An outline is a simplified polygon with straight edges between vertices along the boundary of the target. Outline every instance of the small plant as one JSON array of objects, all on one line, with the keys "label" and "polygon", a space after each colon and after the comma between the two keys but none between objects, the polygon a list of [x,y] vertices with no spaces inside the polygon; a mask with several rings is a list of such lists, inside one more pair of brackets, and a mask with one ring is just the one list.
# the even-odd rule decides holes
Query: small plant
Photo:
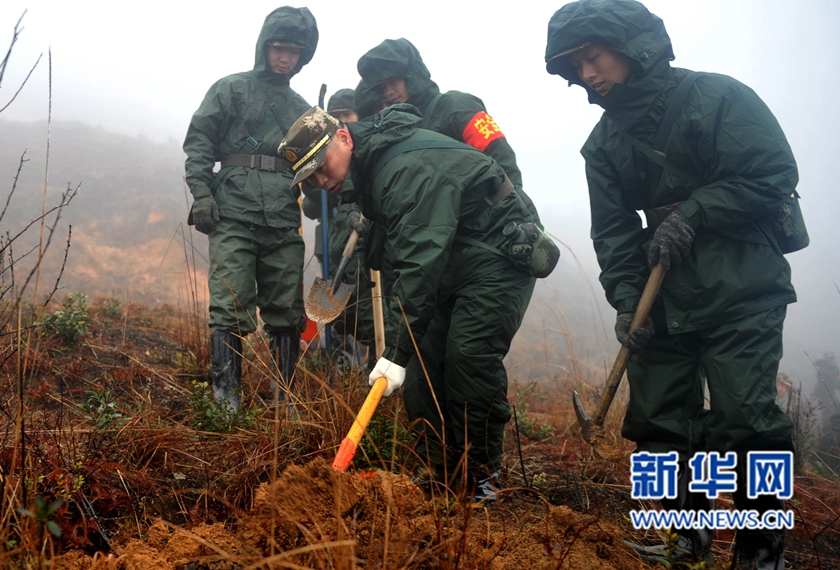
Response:
[{"label": "small plant", "polygon": [[73,346],[76,342],[86,331],[86,326],[89,319],[87,303],[87,295],[80,293],[73,293],[66,297],[61,308],[57,309],[43,321],[45,325],[61,337],[66,346]]},{"label": "small plant", "polygon": [[516,407],[516,420],[522,434],[532,440],[541,441],[549,438],[555,435],[554,428],[546,424],[542,424],[536,419],[529,414],[528,404],[523,403]]},{"label": "small plant", "polygon": [[39,495],[35,497],[35,510],[20,508],[16,510],[21,514],[36,520],[39,533],[43,533],[44,527],[53,536],[57,538],[61,536],[61,530],[57,523],[49,519],[64,503],[64,499],[58,499],[48,505],[45,499]]},{"label": "small plant", "polygon": [[212,392],[207,382],[200,382],[193,380],[192,385],[193,389],[190,399],[190,407],[193,413],[195,426],[198,430],[223,433],[230,433],[240,429],[248,429],[253,426],[256,416],[261,411],[257,408],[247,408],[241,407],[234,412],[226,406],[220,406],[215,403]]},{"label": "small plant", "polygon": [[108,389],[92,390],[88,391],[88,399],[83,407],[87,415],[84,417],[94,422],[98,431],[120,428],[128,418],[117,410],[112,391]]},{"label": "small plant", "polygon": [[406,465],[409,461],[412,436],[403,424],[399,420],[401,411],[397,409],[394,415],[382,416],[373,416],[365,432],[365,436],[360,443],[360,447],[365,456],[371,464],[384,465],[390,465],[392,461],[399,466]]},{"label": "small plant", "polygon": [[108,317],[116,318],[123,316],[120,310],[121,302],[117,299],[105,299],[102,306],[105,313]]},{"label": "small plant", "polygon": [[552,485],[548,481],[549,476],[544,472],[539,473],[534,475],[532,479],[531,485],[534,489],[538,491],[544,495],[548,495],[552,493],[554,489]]}]

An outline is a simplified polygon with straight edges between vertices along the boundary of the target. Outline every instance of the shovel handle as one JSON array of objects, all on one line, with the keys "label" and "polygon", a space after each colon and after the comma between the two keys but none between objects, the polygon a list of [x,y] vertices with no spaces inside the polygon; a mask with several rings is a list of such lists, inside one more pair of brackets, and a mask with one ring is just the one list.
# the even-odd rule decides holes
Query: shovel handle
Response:
[{"label": "shovel handle", "polygon": [[344,249],[337,269],[333,278],[331,290],[334,292],[339,285],[346,269],[349,259],[352,255],[355,248],[358,242],[359,236],[357,231],[353,230]]},{"label": "shovel handle", "polygon": [[[632,353],[629,348],[622,346],[617,355],[606,382],[601,396],[592,419],[593,425],[603,426],[606,415],[617,391]],[[666,273],[661,264],[657,264],[653,269],[649,277],[638,306],[630,325],[630,332],[642,325],[647,319]]]},{"label": "shovel handle", "polygon": [[383,377],[379,377],[374,384],[364,402],[347,435],[342,442],[337,453],[334,461],[332,467],[337,470],[343,472],[349,467],[353,460],[359,443],[364,433],[375,410],[379,403],[388,384],[387,378]]}]

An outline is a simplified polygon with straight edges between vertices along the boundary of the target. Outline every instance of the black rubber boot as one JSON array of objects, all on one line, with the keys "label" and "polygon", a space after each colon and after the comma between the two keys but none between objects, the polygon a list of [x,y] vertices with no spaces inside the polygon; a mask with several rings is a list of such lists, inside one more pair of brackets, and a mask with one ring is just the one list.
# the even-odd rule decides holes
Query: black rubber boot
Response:
[{"label": "black rubber boot", "polygon": [[242,348],[241,338],[229,332],[212,332],[211,337],[211,356],[213,375],[213,392],[217,406],[225,406],[231,411],[239,410],[241,374]]},{"label": "black rubber boot", "polygon": [[[736,562],[732,569],[749,570],[784,570],[785,566],[784,549],[784,530],[767,530],[739,529],[736,534],[735,553]],[[733,496],[735,507],[740,510],[756,510],[760,515],[770,510],[783,510],[785,504],[783,500],[771,495],[760,495],[754,499],[749,499],[746,494],[746,457],[740,457],[736,469],[738,480],[738,487]]]},{"label": "black rubber boot", "polygon": [[276,402],[283,402],[287,397],[287,392],[292,384],[295,370],[300,354],[300,333],[294,332],[292,333],[281,333],[270,336],[271,370],[271,390]]}]

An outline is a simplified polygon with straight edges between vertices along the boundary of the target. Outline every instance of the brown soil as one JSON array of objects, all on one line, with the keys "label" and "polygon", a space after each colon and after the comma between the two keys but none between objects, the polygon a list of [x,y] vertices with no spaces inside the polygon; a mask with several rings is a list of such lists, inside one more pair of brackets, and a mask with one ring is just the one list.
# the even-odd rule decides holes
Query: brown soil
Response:
[{"label": "brown soil", "polygon": [[[257,562],[267,567],[272,562],[308,568],[348,568],[380,566],[386,568],[436,566],[442,550],[451,555],[453,568],[513,568],[638,569],[643,567],[620,542],[621,530],[606,521],[577,513],[565,506],[551,506],[537,499],[508,505],[508,501],[481,509],[458,503],[447,517],[436,514],[436,504],[404,476],[378,471],[367,477],[336,472],[324,459],[317,459],[305,465],[288,467],[275,483],[260,485],[251,511],[234,525],[200,524],[187,531],[159,520],[149,527],[146,539],[132,539],[117,547],[117,556],[111,560],[114,567],[128,569],[241,568]],[[53,559],[57,567],[78,570],[96,567],[93,558],[73,551]]]},{"label": "brown soil", "polygon": [[[258,412],[250,426],[215,434],[198,427],[190,399],[191,381],[207,381],[204,339],[194,344],[181,316],[173,308],[129,305],[120,318],[94,313],[85,337],[72,349],[47,336],[27,350],[26,364],[32,375],[27,402],[27,465],[44,480],[36,491],[50,501],[62,495],[70,498],[53,517],[65,533],[53,543],[52,568],[72,570],[219,570],[253,568],[555,569],[652,569],[624,545],[623,539],[648,545],[660,540],[656,533],[632,530],[626,515],[631,508],[649,508],[629,499],[629,444],[618,436],[616,413],[609,416],[595,448],[580,440],[567,387],[555,384],[516,403],[534,425],[552,426],[556,435],[532,440],[512,422],[506,439],[501,501],[485,508],[473,508],[456,492],[423,493],[404,476],[374,469],[390,463],[376,454],[391,446],[389,435],[406,425],[399,398],[383,400],[368,431],[384,449],[363,448],[356,454],[355,472],[339,473],[329,463],[368,390],[365,375],[341,377],[325,387],[317,361],[304,358],[300,390],[308,395],[301,420],[291,420],[273,409]],[[795,499],[788,504],[796,513],[796,528],[787,534],[788,570],[840,568],[840,482],[805,471],[797,475]],[[264,338],[247,340],[243,400],[248,406],[261,405],[268,384]],[[82,408],[92,390],[110,389],[122,418],[119,429],[98,427]],[[730,561],[734,535],[719,532],[714,545],[717,569]],[[82,498],[90,501],[96,522],[80,513]],[[408,472],[409,452],[398,456],[397,471]],[[8,443],[0,456],[0,469],[15,454]],[[81,476],[82,486],[76,491],[68,484]],[[29,552],[42,552],[39,537]]]}]

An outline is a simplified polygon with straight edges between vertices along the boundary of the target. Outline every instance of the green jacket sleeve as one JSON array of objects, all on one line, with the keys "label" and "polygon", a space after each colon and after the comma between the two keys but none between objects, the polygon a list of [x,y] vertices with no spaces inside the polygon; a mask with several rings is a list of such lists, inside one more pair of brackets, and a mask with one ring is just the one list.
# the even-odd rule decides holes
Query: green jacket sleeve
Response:
[{"label": "green jacket sleeve", "polygon": [[515,152],[501,129],[488,113],[482,100],[473,95],[456,91],[444,93],[438,105],[442,107],[439,111],[435,108],[434,117],[440,117],[447,123],[439,127],[429,127],[439,132],[468,144],[494,159],[502,168],[517,189],[526,207],[534,220],[540,222],[536,208],[528,195],[522,190],[523,184],[522,174],[517,163]]},{"label": "green jacket sleeve", "polygon": [[[678,210],[694,228],[702,227],[715,231],[725,230],[774,214],[782,201],[792,194],[798,181],[798,173],[794,157],[781,128],[772,113],[752,89],[730,77],[705,73],[697,82],[666,148],[666,156],[675,163],[688,166],[708,183],[692,192],[690,197],[679,206]],[[696,141],[690,145],[684,141]]]},{"label": "green jacket sleeve", "polygon": [[[592,151],[583,153],[586,158],[586,174],[590,193],[591,223],[591,236],[601,270],[600,279],[609,303],[620,313],[634,311],[641,297],[649,270],[643,244],[647,238],[639,216],[634,209],[624,204],[622,182],[611,163],[615,156],[614,149],[609,145],[598,144]],[[600,127],[605,127],[602,121],[593,133],[592,140]]]},{"label": "green jacket sleeve", "polygon": [[227,120],[230,116],[231,98],[226,91],[227,82],[223,79],[212,85],[198,109],[192,117],[183,146],[186,156],[186,181],[194,198],[197,199],[211,195],[210,185],[214,177],[213,171],[215,164],[222,156],[221,145],[228,128]]}]

